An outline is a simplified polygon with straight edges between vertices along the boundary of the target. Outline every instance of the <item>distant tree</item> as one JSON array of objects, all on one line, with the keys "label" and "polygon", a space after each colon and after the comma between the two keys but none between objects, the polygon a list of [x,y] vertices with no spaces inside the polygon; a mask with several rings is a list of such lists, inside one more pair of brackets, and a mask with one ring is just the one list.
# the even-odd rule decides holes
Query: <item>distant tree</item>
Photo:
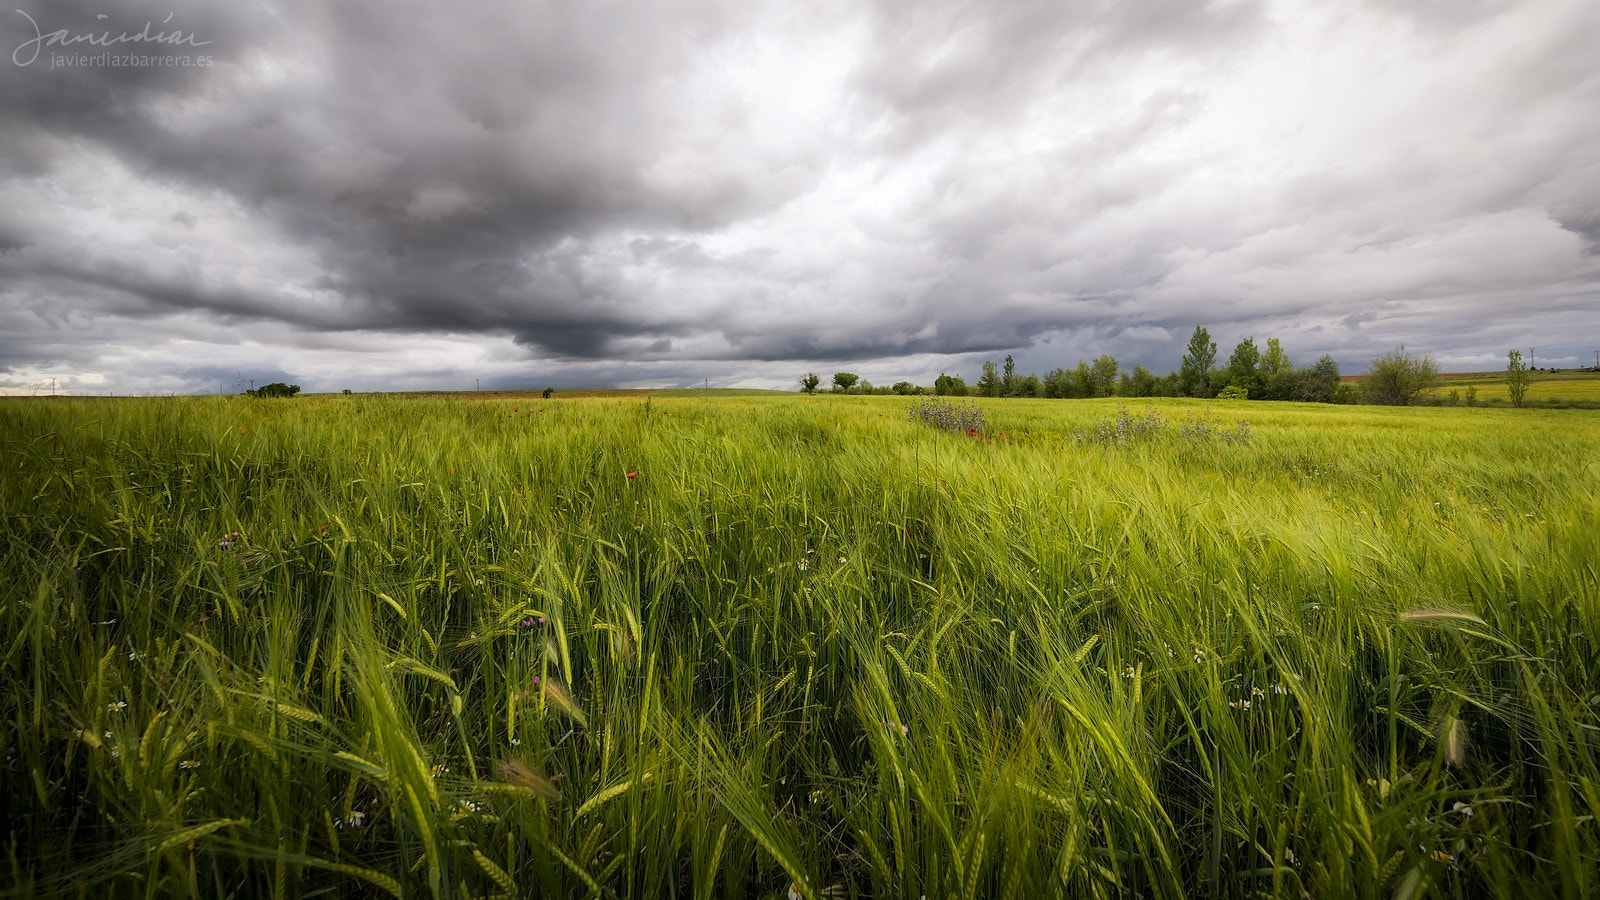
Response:
[{"label": "distant tree", "polygon": [[913,395],[919,393],[917,386],[908,381],[898,381],[892,387],[893,393],[899,395]]},{"label": "distant tree", "polygon": [[1269,338],[1267,342],[1267,349],[1261,356],[1259,370],[1262,375],[1269,378],[1275,375],[1292,371],[1293,367],[1287,354],[1283,351],[1280,342],[1277,338]]},{"label": "distant tree", "polygon": [[1259,392],[1253,395],[1260,399],[1277,400],[1288,400],[1295,399],[1300,380],[1288,356],[1282,349],[1278,339],[1272,338],[1267,341],[1267,349],[1262,355],[1258,371],[1260,388]]},{"label": "distant tree", "polygon": [[1000,397],[1003,384],[997,366],[991,361],[984,361],[982,368],[982,373],[977,384],[977,389],[980,396],[989,397]]},{"label": "distant tree", "polygon": [[1001,394],[1008,397],[1017,396],[1017,379],[1015,362],[1012,355],[1008,354],[1005,359],[1003,373],[1001,377]]},{"label": "distant tree", "polygon": [[1142,365],[1136,365],[1131,373],[1123,371],[1119,388],[1119,395],[1126,397],[1148,397],[1154,395],[1156,378],[1150,370]]},{"label": "distant tree", "polygon": [[1073,397],[1090,398],[1095,396],[1095,380],[1093,371],[1086,361],[1080,360],[1072,372],[1073,392]]},{"label": "distant tree", "polygon": [[1217,346],[1211,339],[1207,329],[1197,325],[1192,335],[1178,373],[1178,392],[1185,396],[1209,397],[1211,392],[1210,379],[1215,363]]},{"label": "distant tree", "polygon": [[1333,403],[1338,401],[1338,392],[1341,386],[1339,367],[1336,360],[1329,354],[1323,354],[1313,365],[1295,371],[1293,399],[1305,402]]},{"label": "distant tree", "polygon": [[941,373],[935,381],[934,391],[937,396],[967,396],[969,392],[967,385],[960,376],[954,376]]},{"label": "distant tree", "polygon": [[1402,343],[1393,350],[1374,359],[1361,383],[1362,393],[1369,402],[1385,405],[1410,405],[1419,395],[1435,386],[1438,381],[1438,370],[1436,364],[1427,353],[1420,356],[1408,352]]},{"label": "distant tree", "polygon": [[1530,378],[1529,372],[1523,361],[1523,357],[1519,350],[1513,349],[1508,352],[1508,366],[1506,372],[1506,379],[1512,405],[1517,408],[1521,408],[1524,404]]},{"label": "distant tree", "polygon": [[1181,395],[1179,377],[1179,372],[1170,372],[1156,379],[1151,396],[1158,397],[1176,397]]},{"label": "distant tree", "polygon": [[846,372],[839,372],[834,374],[833,379],[834,392],[847,392],[856,384],[859,379],[858,375]]},{"label": "distant tree", "polygon": [[1090,367],[1091,374],[1092,396],[1099,397],[1110,397],[1114,394],[1119,367],[1115,358],[1107,354],[1103,354],[1094,360]]},{"label": "distant tree", "polygon": [[874,392],[876,388],[871,382],[861,378],[853,388],[847,389],[847,393],[864,394],[870,394]]},{"label": "distant tree", "polygon": [[541,394],[542,398],[546,399],[550,399],[556,390],[552,387],[546,387]]},{"label": "distant tree", "polygon": [[246,392],[251,396],[263,398],[285,398],[294,396],[301,391],[300,386],[277,382],[264,385]]},{"label": "distant tree", "polygon": [[1230,383],[1216,394],[1216,399],[1223,400],[1245,400],[1250,398],[1247,390],[1237,384]]},{"label": "distant tree", "polygon": [[1065,369],[1059,367],[1049,370],[1046,374],[1042,384],[1042,396],[1050,398],[1069,398],[1073,396],[1073,387],[1071,373]]},{"label": "distant tree", "polygon": [[807,394],[814,394],[820,383],[820,376],[815,373],[810,373],[799,379],[802,391]]},{"label": "distant tree", "polygon": [[1042,382],[1037,375],[1030,373],[1016,379],[1014,387],[1014,396],[1034,398],[1044,396]]},{"label": "distant tree", "polygon": [[1260,377],[1258,368],[1261,355],[1252,338],[1248,337],[1238,343],[1230,357],[1225,369],[1228,386],[1236,387],[1246,392],[1246,397],[1255,397],[1260,395]]}]

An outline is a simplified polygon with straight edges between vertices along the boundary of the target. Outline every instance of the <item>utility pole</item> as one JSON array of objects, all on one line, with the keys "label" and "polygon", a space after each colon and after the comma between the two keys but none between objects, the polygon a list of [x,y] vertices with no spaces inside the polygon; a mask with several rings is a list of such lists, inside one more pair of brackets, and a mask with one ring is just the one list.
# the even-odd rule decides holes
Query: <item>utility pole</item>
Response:
[{"label": "utility pole", "polygon": [[53,376],[51,380],[52,397],[56,397],[56,387],[57,379]]},{"label": "utility pole", "polygon": [[1536,348],[1530,348],[1530,369],[1537,369],[1536,362]]},{"label": "utility pole", "polygon": [[481,379],[475,378],[475,392],[481,392]]}]

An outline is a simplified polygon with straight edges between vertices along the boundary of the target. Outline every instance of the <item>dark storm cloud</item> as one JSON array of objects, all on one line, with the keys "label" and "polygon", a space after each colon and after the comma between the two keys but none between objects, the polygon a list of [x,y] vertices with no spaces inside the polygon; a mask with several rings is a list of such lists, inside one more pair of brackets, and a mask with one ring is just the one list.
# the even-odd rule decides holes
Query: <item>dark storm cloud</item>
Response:
[{"label": "dark storm cloud", "polygon": [[193,352],[293,360],[343,384],[412,360],[412,373],[497,372],[559,359],[595,378],[671,377],[711,366],[764,378],[765,364],[885,361],[922,372],[1013,351],[1040,369],[1100,353],[1170,367],[1196,322],[1231,340],[1250,333],[1350,359],[1399,341],[1471,357],[1550,328],[1592,330],[1600,235],[1600,90],[1591,59],[1600,13],[1581,1],[1534,9],[1505,3],[1060,2],[548,3],[469,7],[418,3],[90,4],[70,0],[0,18],[0,50],[45,34],[181,29],[204,46],[121,48],[206,54],[209,67],[50,66],[51,46],[0,81],[0,332],[0,368],[70,367],[105,378],[158,369],[157,386],[216,379]]}]

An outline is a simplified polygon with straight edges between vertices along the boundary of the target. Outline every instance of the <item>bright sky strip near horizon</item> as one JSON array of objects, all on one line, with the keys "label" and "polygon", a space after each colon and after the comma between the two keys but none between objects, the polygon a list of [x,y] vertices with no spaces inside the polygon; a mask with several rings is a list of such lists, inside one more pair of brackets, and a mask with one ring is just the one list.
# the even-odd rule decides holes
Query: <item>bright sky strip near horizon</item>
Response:
[{"label": "bright sky strip near horizon", "polygon": [[[284,379],[309,391],[695,385],[792,388],[805,371],[930,384],[940,371],[976,378],[981,362],[1015,354],[1020,371],[1043,372],[1104,353],[1163,372],[1176,368],[1193,326],[1207,325],[1223,359],[1241,337],[1278,338],[1298,365],[1330,352],[1349,374],[1400,342],[1451,370],[1500,369],[1513,346],[1542,366],[1593,365],[1600,338],[1600,5],[1588,0],[985,2],[552,2],[461,4],[28,1],[0,26],[0,393],[210,393]],[[188,40],[93,47],[72,37],[141,31]],[[207,65],[111,64],[104,54],[205,56]]]}]

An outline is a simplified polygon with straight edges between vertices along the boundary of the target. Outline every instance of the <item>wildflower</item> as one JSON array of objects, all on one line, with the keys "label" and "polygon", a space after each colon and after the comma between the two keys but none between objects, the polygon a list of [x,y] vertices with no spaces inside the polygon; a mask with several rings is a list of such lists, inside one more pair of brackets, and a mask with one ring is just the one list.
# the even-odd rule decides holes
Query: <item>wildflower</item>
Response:
[{"label": "wildflower", "polygon": [[1123,677],[1130,680],[1136,678],[1136,671],[1134,667],[1130,665],[1125,667],[1122,674]]},{"label": "wildflower", "polygon": [[810,803],[815,804],[819,803],[823,795],[821,789],[811,790],[808,796]]},{"label": "wildflower", "polygon": [[1196,664],[1200,663],[1204,661],[1204,655],[1203,651],[1199,649],[1195,649],[1193,652],[1193,659]]},{"label": "wildflower", "polygon": [[448,767],[442,764],[436,764],[431,767],[430,774],[431,776],[436,778],[440,776],[440,775],[449,774],[450,771]]},{"label": "wildflower", "polygon": [[142,653],[135,651],[130,651],[128,654],[127,659],[131,662],[143,659],[147,654]]},{"label": "wildflower", "polygon": [[1453,804],[1452,811],[1459,813],[1465,817],[1470,817],[1474,815],[1474,811],[1473,806],[1458,801]]},{"label": "wildflower", "polygon": [[190,770],[198,768],[201,764],[199,762],[193,759],[185,759],[179,763],[179,769]]},{"label": "wildflower", "polygon": [[799,882],[791,882],[787,892],[787,896],[788,900],[802,900],[803,895],[800,890],[800,886]]},{"label": "wildflower", "polygon": [[808,568],[808,563],[806,559],[801,559],[797,565],[798,570],[804,571]]},{"label": "wildflower", "polygon": [[108,704],[108,711],[115,712],[121,712],[128,706],[127,702],[119,700]]},{"label": "wildflower", "polygon": [[847,557],[841,554],[838,558],[838,563],[843,564],[847,562]]},{"label": "wildflower", "polygon": [[1287,686],[1281,683],[1273,685],[1273,693],[1280,695],[1287,695],[1289,692]]},{"label": "wildflower", "polygon": [[1260,698],[1265,696],[1265,692],[1258,687],[1252,687],[1251,692],[1253,698]]},{"label": "wildflower", "polygon": [[1229,704],[1232,708],[1246,711],[1250,710],[1252,706],[1252,702],[1249,700],[1242,700],[1231,701]]},{"label": "wildflower", "polygon": [[626,478],[631,479],[635,479],[638,473],[635,471],[631,471],[626,474]]}]

